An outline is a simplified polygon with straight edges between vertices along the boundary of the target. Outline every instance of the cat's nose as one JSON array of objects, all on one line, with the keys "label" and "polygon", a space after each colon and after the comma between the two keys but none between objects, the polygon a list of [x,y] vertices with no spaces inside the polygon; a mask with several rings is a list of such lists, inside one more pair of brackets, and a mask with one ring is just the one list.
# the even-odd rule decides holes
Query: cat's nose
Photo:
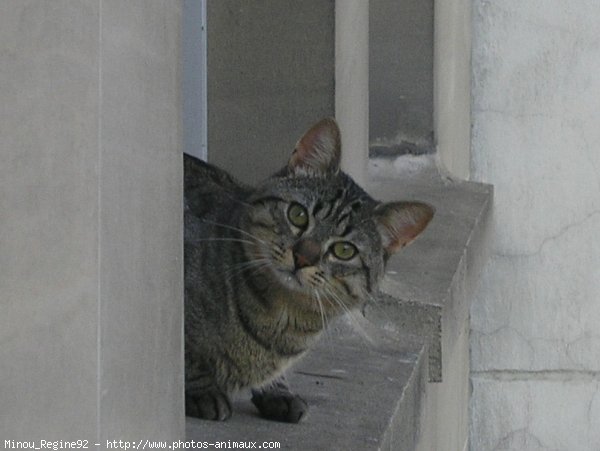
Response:
[{"label": "cat's nose", "polygon": [[292,250],[294,259],[295,269],[300,269],[305,267],[314,266],[319,261],[321,252],[321,246],[316,241],[308,239],[302,239],[295,244]]}]

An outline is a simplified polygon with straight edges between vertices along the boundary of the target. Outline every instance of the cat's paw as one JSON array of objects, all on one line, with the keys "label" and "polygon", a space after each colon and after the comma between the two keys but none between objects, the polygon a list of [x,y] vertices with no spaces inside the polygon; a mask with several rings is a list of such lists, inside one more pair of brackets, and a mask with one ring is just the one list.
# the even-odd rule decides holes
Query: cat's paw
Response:
[{"label": "cat's paw", "polygon": [[227,395],[217,389],[213,389],[200,394],[192,396],[186,394],[186,406],[185,404],[186,415],[209,420],[222,421],[226,420],[231,417],[232,409],[230,401]]},{"label": "cat's paw", "polygon": [[268,419],[278,421],[292,423],[298,423],[301,419],[305,417],[308,410],[308,405],[300,396],[289,393],[259,393],[253,391],[252,401],[259,411],[262,416]]}]

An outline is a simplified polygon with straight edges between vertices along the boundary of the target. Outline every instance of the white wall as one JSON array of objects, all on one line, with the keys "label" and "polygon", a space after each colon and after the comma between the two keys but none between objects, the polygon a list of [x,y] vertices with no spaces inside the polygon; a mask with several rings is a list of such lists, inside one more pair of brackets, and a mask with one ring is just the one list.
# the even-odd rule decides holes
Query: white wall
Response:
[{"label": "white wall", "polygon": [[179,90],[180,2],[165,0],[98,0],[78,1],[0,1],[0,272],[0,447],[5,440],[26,441],[89,440],[89,449],[106,449],[104,440],[180,440],[184,434],[183,364],[182,163]]},{"label": "white wall", "polygon": [[183,152],[207,161],[207,103],[206,30],[206,0],[183,0],[182,7],[182,70],[183,136]]},{"label": "white wall", "polygon": [[491,257],[484,271],[481,288],[472,308],[472,423],[471,450],[600,450],[600,173],[600,3],[596,0],[474,0],[472,178],[495,185]]},{"label": "white wall", "polygon": [[369,100],[368,84],[369,80],[369,3],[361,0],[336,0],[335,7],[335,115],[341,129],[343,150],[341,163],[342,169],[352,176],[358,183],[365,184],[367,179],[367,167],[369,136],[368,124]]},{"label": "white wall", "polygon": [[436,148],[441,166],[451,175],[460,179],[469,179],[470,175],[471,108],[471,0],[439,0],[434,2],[434,132],[437,146]]}]

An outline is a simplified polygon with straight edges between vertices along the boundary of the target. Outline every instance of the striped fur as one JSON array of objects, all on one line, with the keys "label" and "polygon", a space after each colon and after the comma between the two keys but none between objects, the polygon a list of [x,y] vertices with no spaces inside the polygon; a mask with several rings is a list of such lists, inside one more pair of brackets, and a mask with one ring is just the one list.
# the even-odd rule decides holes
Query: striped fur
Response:
[{"label": "striped fur", "polygon": [[[255,187],[243,186],[221,170],[188,156],[185,157],[185,304],[186,407],[188,415],[219,420],[225,419],[232,413],[228,395],[242,388],[255,388],[253,400],[264,416],[285,421],[299,421],[307,406],[300,398],[290,393],[282,378],[283,371],[310,348],[330,319],[360,306],[372,295],[383,273],[388,251],[381,245],[384,239],[391,242],[389,223],[397,230],[403,229],[388,215],[395,213],[393,208],[383,208],[339,169],[340,148],[339,131],[334,121],[328,119],[317,124],[300,141],[287,166],[278,173]],[[358,252],[349,259],[338,258],[334,247],[339,241]],[[411,220],[422,230],[430,219],[404,214]],[[302,213],[300,221],[306,219],[306,223],[299,226],[290,215],[292,205]]]}]

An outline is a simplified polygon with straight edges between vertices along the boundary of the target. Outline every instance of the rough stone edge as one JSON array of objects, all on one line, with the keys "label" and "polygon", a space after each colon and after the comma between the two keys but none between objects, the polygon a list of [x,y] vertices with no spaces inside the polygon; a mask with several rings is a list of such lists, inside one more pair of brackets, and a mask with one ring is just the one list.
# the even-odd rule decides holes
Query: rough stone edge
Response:
[{"label": "rough stone edge", "polygon": [[417,445],[421,432],[421,413],[423,406],[423,393],[427,390],[428,374],[428,365],[424,364],[428,361],[428,345],[424,344],[422,349],[421,356],[417,361],[412,374],[406,385],[401,397],[398,401],[397,408],[390,421],[381,441],[379,450],[389,450],[396,449],[400,451],[413,451]]},{"label": "rough stone edge", "polygon": [[[454,343],[458,329],[459,318],[469,313],[470,299],[464,295],[465,278],[474,279],[480,272],[474,270],[477,262],[483,262],[485,257],[480,255],[484,248],[478,245],[485,234],[487,218],[491,208],[493,197],[493,186],[476,182],[457,181],[452,183],[459,189],[463,187],[468,192],[470,187],[478,187],[479,193],[483,192],[485,196],[474,218],[471,229],[463,246],[459,261],[443,297],[431,303],[411,299],[410,293],[402,292],[401,281],[397,275],[385,274],[397,292],[393,294],[381,292],[378,296],[377,306],[370,306],[365,309],[366,316],[381,324],[385,327],[393,327],[406,332],[425,336],[429,338],[429,382],[441,382],[443,377],[442,370],[442,335],[449,334],[449,343]],[[445,182],[441,179],[432,182],[432,189],[444,189]],[[388,181],[394,184],[394,179]],[[449,327],[442,327],[443,323]]]}]

